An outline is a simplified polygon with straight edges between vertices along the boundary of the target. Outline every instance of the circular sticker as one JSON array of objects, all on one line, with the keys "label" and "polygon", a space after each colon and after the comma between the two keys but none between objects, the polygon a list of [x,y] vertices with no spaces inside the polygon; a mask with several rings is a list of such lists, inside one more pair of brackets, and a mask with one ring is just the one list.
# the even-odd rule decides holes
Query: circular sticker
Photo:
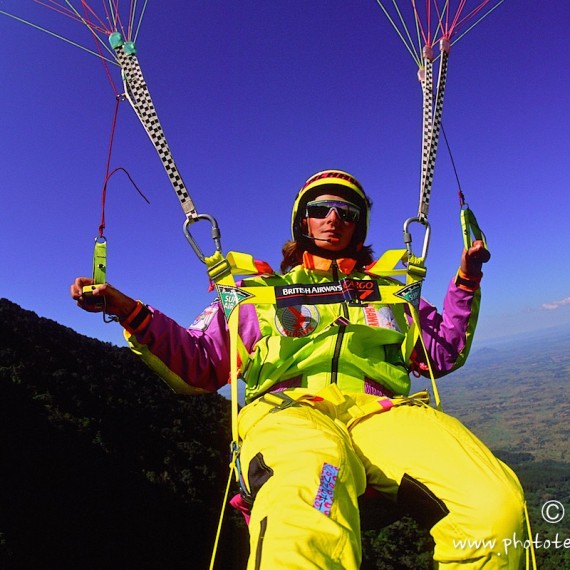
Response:
[{"label": "circular sticker", "polygon": [[275,320],[276,327],[281,335],[291,337],[302,337],[310,334],[317,328],[319,321],[319,313],[315,306],[309,305],[291,305],[293,306],[284,307],[277,310]]}]

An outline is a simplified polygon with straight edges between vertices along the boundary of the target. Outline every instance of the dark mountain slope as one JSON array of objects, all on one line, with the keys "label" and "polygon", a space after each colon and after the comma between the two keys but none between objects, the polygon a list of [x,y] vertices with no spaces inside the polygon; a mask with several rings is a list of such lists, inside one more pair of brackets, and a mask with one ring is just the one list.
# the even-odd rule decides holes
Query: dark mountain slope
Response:
[{"label": "dark mountain slope", "polygon": [[[0,553],[1,568],[158,568],[207,568],[228,471],[229,428],[228,401],[216,395],[189,399],[175,395],[128,350],[82,336],[5,300],[0,300]],[[243,545],[244,527],[230,523],[225,531],[242,533],[240,540],[223,542]],[[228,547],[220,560],[234,555]]]}]

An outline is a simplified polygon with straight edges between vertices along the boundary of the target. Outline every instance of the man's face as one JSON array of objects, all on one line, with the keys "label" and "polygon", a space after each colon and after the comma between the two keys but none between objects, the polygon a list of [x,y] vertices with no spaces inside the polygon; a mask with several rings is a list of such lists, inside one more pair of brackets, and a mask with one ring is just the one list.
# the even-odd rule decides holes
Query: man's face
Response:
[{"label": "man's face", "polygon": [[[357,221],[353,219],[355,206],[338,196],[331,194],[322,194],[308,204],[306,221],[308,234],[314,241],[315,245],[324,250],[332,252],[340,252],[347,248],[350,244],[355,231]],[[326,217],[320,217],[325,213]]]}]

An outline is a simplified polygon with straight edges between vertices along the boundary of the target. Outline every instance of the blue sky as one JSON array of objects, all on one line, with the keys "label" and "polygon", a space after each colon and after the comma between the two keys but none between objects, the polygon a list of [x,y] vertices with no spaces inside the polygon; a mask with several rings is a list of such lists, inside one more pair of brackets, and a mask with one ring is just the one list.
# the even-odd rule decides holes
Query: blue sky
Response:
[{"label": "blue sky", "polygon": [[[278,268],[282,243],[289,237],[289,213],[297,189],[310,174],[325,168],[344,168],[359,178],[374,201],[369,239],[377,253],[402,246],[402,222],[417,213],[421,148],[421,92],[414,63],[374,0],[334,0],[240,1],[150,0],[137,43],[139,59],[175,159],[199,211],[214,215],[220,222],[223,250],[246,251]],[[443,121],[465,195],[486,233],[493,258],[484,270],[483,301],[476,342],[570,323],[570,207],[569,76],[567,70],[570,12],[569,3],[508,0],[451,49]],[[67,293],[74,277],[91,273],[93,240],[99,226],[101,193],[115,100],[102,64],[93,56],[19,22],[0,16],[3,44],[0,60],[4,79],[0,90],[2,143],[0,152],[1,244],[0,295],[86,335],[122,345],[121,328],[77,309]],[[111,179],[107,201],[108,279],[114,285],[188,325],[211,299],[203,265],[195,258],[182,233],[183,215],[157,154],[127,102],[120,106],[111,167],[125,167],[152,204],[146,205],[121,173]],[[430,210],[432,236],[424,295],[440,308],[447,283],[457,269],[462,244],[458,218],[457,187],[446,149],[440,145]],[[27,0],[0,0],[1,8],[92,48],[91,39],[82,26]],[[208,227],[193,226],[205,252],[211,251]],[[112,69],[115,84],[120,85],[118,70]]]}]

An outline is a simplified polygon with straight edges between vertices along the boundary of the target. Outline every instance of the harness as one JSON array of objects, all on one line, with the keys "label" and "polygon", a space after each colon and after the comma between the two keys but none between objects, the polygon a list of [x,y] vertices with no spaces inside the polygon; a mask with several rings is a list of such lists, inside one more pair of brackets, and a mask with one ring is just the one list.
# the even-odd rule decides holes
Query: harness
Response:
[{"label": "harness", "polygon": [[[210,256],[204,256],[194,241],[190,244],[206,266],[208,274],[218,294],[227,321],[230,341],[230,368],[232,441],[230,452],[230,472],[224,498],[223,509],[227,502],[232,475],[244,489],[239,459],[240,441],[238,425],[238,384],[241,364],[249,357],[239,336],[239,315],[241,304],[272,304],[289,303],[291,298],[283,295],[283,289],[278,286],[242,287],[236,285],[235,275],[259,275],[259,267],[251,255],[231,251],[224,257],[219,239],[215,243],[215,253]],[[406,284],[378,285],[379,298],[386,304],[406,304],[411,316],[411,322],[402,347],[403,358],[408,360],[419,339],[426,355],[436,406],[441,409],[439,394],[425,345],[422,338],[418,311],[422,281],[425,275],[423,259],[413,258],[411,264],[406,249],[388,251],[368,269],[374,275],[406,276]],[[277,392],[263,395],[260,399],[262,405],[267,404],[274,411],[309,400],[303,392],[294,392],[296,397]],[[329,283],[336,295],[330,298],[335,303],[340,299],[358,302],[358,287],[353,279]],[[393,404],[387,399],[374,402],[374,412],[387,409]],[[223,514],[222,510],[216,538],[216,547],[220,536]],[[402,260],[408,264],[406,269],[395,268]],[[311,293],[298,286],[299,294]]]}]

